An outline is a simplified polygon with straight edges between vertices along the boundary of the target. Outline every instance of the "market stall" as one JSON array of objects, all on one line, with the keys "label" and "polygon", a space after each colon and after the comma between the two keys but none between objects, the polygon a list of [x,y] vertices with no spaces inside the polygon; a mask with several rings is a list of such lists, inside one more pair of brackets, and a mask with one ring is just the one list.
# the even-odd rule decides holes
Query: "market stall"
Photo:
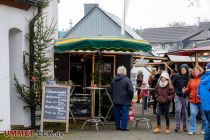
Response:
[{"label": "market stall", "polygon": [[[117,67],[123,65],[127,68],[128,74],[129,75],[132,68],[133,60],[133,56],[139,55],[139,52],[147,52],[151,50],[150,44],[143,40],[137,40],[124,38],[110,37],[91,37],[89,38],[76,38],[64,39],[56,42],[55,49],[55,76],[58,81],[70,81],[74,85],[78,85],[78,87],[74,89],[74,95],[79,94],[90,95],[90,91],[85,87],[93,87],[93,86],[101,88],[109,88],[110,84],[112,80],[115,75]],[[84,106],[85,109],[90,108],[90,110],[84,110],[80,112],[88,112],[93,110],[92,105],[88,106],[90,107]],[[89,97],[90,101],[92,101],[94,97]],[[108,98],[107,96],[103,98]],[[107,105],[107,102],[104,104]]]},{"label": "market stall", "polygon": [[194,58],[195,65],[199,65],[199,59],[202,60],[202,59],[205,60],[209,59],[210,53],[210,46],[205,46],[207,47],[198,47],[186,49],[178,50],[180,51],[169,52],[168,55],[183,56],[191,56],[189,57]]}]

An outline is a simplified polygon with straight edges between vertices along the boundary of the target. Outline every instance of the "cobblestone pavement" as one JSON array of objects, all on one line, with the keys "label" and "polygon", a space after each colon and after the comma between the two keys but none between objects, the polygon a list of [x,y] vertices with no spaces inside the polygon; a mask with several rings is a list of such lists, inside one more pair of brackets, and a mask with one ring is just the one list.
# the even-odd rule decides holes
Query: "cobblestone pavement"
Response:
[{"label": "cobblestone pavement", "polygon": [[[169,133],[168,135],[164,133],[165,126],[165,122],[163,117],[161,118],[162,120],[163,131],[162,134],[153,134],[151,130],[147,128],[146,124],[143,123],[138,125],[138,128],[134,128],[133,129],[131,121],[129,124],[129,130],[131,131],[125,132],[115,130],[114,124],[110,125],[100,126],[100,130],[98,132],[92,127],[91,131],[88,126],[84,131],[81,131],[81,128],[82,122],[78,123],[75,127],[71,125],[70,126],[70,133],[65,135],[62,137],[44,137],[22,138],[13,138],[12,139],[25,140],[23,139],[36,140],[48,140],[46,139],[53,140],[59,139],[66,140],[203,140],[204,136],[200,133],[201,124],[199,120],[198,122],[197,133],[195,136],[190,136],[186,134],[188,133],[181,132],[177,134],[173,130],[175,128],[174,115],[170,116],[171,129],[172,131],[170,135]],[[156,123],[155,115],[151,114],[151,109],[145,113],[145,116],[151,119],[153,127],[155,127]],[[139,116],[140,105],[138,104],[136,105],[137,117]],[[10,139],[12,138],[9,138],[8,139],[12,140]]]},{"label": "cobblestone pavement", "polygon": [[[101,128],[99,132],[96,132],[94,128],[91,129],[93,130],[88,130],[88,126],[84,131],[72,130],[69,135],[66,136],[62,139],[75,140],[202,140],[205,138],[204,137],[200,132],[201,125],[200,121],[198,121],[197,134],[193,136],[190,136],[183,132],[177,133],[174,132],[175,124],[174,115],[170,115],[171,130],[171,134],[168,135],[164,133],[165,128],[165,124],[164,117],[161,116],[162,122],[162,128],[163,126],[162,134],[156,134],[152,133],[152,130],[148,129],[146,124],[145,123],[139,124],[137,128],[133,128],[131,121],[129,124],[129,130],[131,131],[125,132],[119,131],[115,130],[115,129],[114,125],[106,125],[103,129]],[[150,110],[145,112],[145,117],[146,117],[150,118],[152,122],[152,126],[155,127],[156,125],[156,116],[151,113],[151,109],[148,109]],[[138,103],[136,106],[137,117],[138,117],[140,113],[139,111],[141,107]]]}]

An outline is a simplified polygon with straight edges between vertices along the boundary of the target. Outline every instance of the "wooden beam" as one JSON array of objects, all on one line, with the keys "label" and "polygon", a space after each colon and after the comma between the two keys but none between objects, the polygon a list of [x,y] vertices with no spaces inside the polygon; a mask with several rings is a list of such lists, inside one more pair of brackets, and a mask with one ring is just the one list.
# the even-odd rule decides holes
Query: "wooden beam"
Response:
[{"label": "wooden beam", "polygon": [[172,71],[174,70],[166,63],[164,63],[166,67]]},{"label": "wooden beam", "polygon": [[138,63],[134,64],[134,67],[141,67],[148,66],[159,65],[163,65],[167,64],[167,65],[171,63],[174,63],[172,62],[151,62],[153,63],[140,64]]},{"label": "wooden beam", "polygon": [[28,10],[29,9],[31,5],[25,3],[14,1],[16,0],[0,0],[0,4],[5,5],[11,7],[12,7],[24,10]]},{"label": "wooden beam", "polygon": [[157,60],[168,60],[168,58],[164,57],[150,56],[136,56],[138,55],[132,57],[135,59],[144,59]]},{"label": "wooden beam", "polygon": [[[111,55],[130,55],[135,59],[143,59],[158,60],[168,60],[168,58],[164,57],[151,56],[139,55],[135,52],[134,53],[130,52],[118,52],[106,51],[102,51],[103,56],[104,54]],[[86,55],[89,54],[94,54],[97,52],[93,51],[66,51],[63,53],[76,54],[83,54],[81,55],[86,54]]]}]

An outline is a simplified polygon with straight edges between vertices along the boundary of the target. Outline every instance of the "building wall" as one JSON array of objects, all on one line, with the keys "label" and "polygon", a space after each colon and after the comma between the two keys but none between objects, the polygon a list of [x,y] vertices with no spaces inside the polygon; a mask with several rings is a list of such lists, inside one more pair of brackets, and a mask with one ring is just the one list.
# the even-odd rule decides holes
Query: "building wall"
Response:
[{"label": "building wall", "polygon": [[[25,105],[19,98],[18,100],[18,95],[15,89],[13,78],[14,80],[14,73],[21,83],[27,83],[25,76],[24,78],[23,66],[22,68],[23,59],[22,52],[28,50],[28,43],[25,37],[26,33],[28,33],[28,23],[25,19],[31,19],[36,12],[36,8],[32,7],[28,10],[23,10],[11,7],[0,5],[0,17],[1,21],[0,24],[0,50],[1,48],[0,55],[0,64],[1,68],[0,73],[0,107],[1,105],[0,114],[0,119],[3,119],[3,122],[0,122],[0,131],[9,130],[11,129],[11,125],[19,125],[30,126],[30,112],[23,109]],[[57,0],[54,0],[50,6],[48,12],[51,18],[55,16],[55,20],[57,20]],[[52,57],[52,51],[51,54]]]},{"label": "building wall", "polygon": [[[79,26],[78,26],[71,31],[66,37],[66,38],[75,37],[83,37],[100,36],[121,36],[121,31],[120,27],[113,22],[100,11],[99,9],[95,8],[89,15],[85,17],[86,19],[81,22],[80,22]],[[131,38],[127,35],[126,33],[126,37]]]}]

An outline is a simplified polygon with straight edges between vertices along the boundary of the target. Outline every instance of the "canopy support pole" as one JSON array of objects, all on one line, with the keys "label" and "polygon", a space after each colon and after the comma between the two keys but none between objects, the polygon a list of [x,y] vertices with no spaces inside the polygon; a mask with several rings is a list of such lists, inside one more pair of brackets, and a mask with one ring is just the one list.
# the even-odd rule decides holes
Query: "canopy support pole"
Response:
[{"label": "canopy support pole", "polygon": [[94,77],[95,73],[95,54],[93,54],[92,57],[92,79],[91,86],[95,85],[94,84],[94,80],[95,76]]},{"label": "canopy support pole", "polygon": [[113,70],[113,79],[115,77],[116,69],[116,55],[114,55],[114,59]]},{"label": "canopy support pole", "polygon": [[69,64],[68,70],[69,74],[69,83],[71,79],[71,74],[70,76],[71,70],[70,72],[71,64],[71,58],[70,57],[71,57],[69,53]]},{"label": "canopy support pole", "polygon": [[197,51],[195,54],[195,65],[198,66],[199,64],[199,56],[198,58],[199,53]]}]

